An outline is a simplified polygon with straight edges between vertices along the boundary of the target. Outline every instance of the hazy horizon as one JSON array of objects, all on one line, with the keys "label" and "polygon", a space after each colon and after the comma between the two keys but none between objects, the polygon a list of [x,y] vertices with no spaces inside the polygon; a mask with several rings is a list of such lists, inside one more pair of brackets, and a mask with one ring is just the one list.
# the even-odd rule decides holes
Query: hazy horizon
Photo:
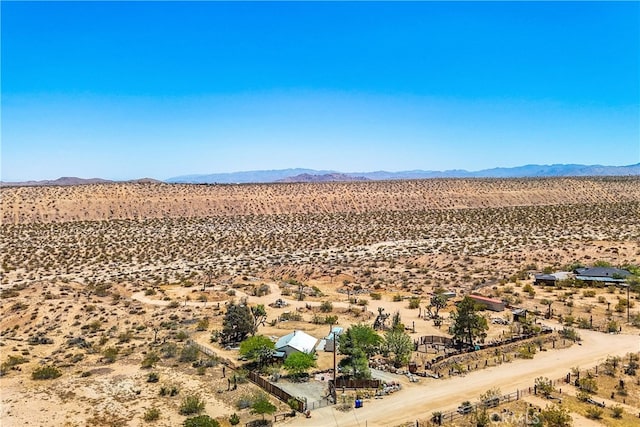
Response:
[{"label": "hazy horizon", "polygon": [[149,177],[163,180],[173,176],[298,168],[349,172],[465,169],[469,171],[536,164],[632,165],[640,162],[640,6],[638,2],[490,2],[328,3],[121,2],[2,2],[2,181],[52,180],[64,176],[121,180]]}]

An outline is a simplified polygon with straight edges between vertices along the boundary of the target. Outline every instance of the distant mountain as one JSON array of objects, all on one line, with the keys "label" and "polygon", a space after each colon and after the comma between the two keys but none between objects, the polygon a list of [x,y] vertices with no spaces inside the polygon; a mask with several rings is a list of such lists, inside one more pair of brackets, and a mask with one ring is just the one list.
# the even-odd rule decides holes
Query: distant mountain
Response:
[{"label": "distant mountain", "polygon": [[103,184],[119,182],[138,183],[142,184],[147,183],[162,183],[162,181],[150,178],[143,178],[134,180],[122,181],[117,181],[95,178],[86,179],[75,177],[62,177],[55,180],[26,181],[20,182],[0,182],[0,186],[4,187],[27,186],[71,186],[78,185],[99,184]]},{"label": "distant mountain", "polygon": [[336,171],[317,170],[298,168],[294,169],[272,170],[248,171],[201,175],[188,175],[175,177],[167,179],[166,182],[171,183],[214,183],[227,184],[238,183],[275,182],[279,180],[303,174],[318,175],[334,173]]},{"label": "distant mountain", "polygon": [[594,176],[619,176],[640,175],[640,163],[624,166],[583,165],[574,164],[528,165],[510,168],[495,168],[476,171],[457,170],[435,171],[416,170],[393,172],[386,171],[341,173],[333,171],[306,169],[293,169],[257,171],[250,171],[203,175],[188,175],[171,178],[165,181],[171,183],[258,183],[281,182],[309,182],[334,181],[349,181],[354,179],[383,180],[445,178],[500,178]]},{"label": "distant mountain", "polygon": [[338,173],[333,173],[317,175],[305,173],[298,175],[284,178],[275,182],[330,182],[353,181],[367,181],[370,179],[365,177],[359,176],[354,176],[346,174]]}]

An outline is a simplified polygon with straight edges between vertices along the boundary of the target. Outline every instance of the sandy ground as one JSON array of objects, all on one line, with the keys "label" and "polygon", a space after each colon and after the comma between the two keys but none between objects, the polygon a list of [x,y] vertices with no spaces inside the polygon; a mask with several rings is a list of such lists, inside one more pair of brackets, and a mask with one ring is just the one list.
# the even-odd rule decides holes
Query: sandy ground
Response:
[{"label": "sandy ground", "polygon": [[427,387],[425,383],[405,387],[402,391],[379,400],[366,401],[362,408],[344,413],[332,407],[321,408],[313,412],[312,417],[301,422],[297,420],[295,425],[308,426],[326,426],[333,425],[342,427],[363,426],[392,426],[405,422],[429,417],[432,412],[450,410],[458,406],[460,402],[467,400],[476,401],[479,395],[492,388],[499,387],[502,392],[506,393],[525,388],[531,387],[535,378],[541,376],[556,379],[563,377],[572,367],[589,368],[605,360],[607,356],[620,355],[640,350],[640,337],[636,335],[606,335],[598,332],[582,331],[583,344],[566,349],[541,353],[532,360],[519,360],[503,366],[473,372],[465,376],[432,382]]}]

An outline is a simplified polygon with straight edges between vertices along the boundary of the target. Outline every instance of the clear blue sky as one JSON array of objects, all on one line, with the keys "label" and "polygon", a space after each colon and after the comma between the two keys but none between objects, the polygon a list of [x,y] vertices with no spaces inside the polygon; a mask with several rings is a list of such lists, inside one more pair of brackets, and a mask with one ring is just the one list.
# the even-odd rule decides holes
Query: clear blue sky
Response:
[{"label": "clear blue sky", "polygon": [[478,169],[529,164],[571,163],[620,165],[640,163],[640,2],[575,2],[313,3],[127,2],[47,3],[1,2],[2,179],[11,181],[71,176],[128,179],[146,176],[162,179],[183,174],[300,167],[345,171]]}]

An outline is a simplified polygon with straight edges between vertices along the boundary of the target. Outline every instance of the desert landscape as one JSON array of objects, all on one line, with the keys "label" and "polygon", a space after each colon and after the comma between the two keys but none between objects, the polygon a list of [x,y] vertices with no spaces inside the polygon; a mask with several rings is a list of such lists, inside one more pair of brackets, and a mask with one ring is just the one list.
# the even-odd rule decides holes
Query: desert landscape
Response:
[{"label": "desert landscape", "polygon": [[[0,288],[1,420],[3,426],[178,426],[197,414],[209,416],[224,426],[266,422],[296,426],[476,425],[480,416],[489,417],[486,425],[523,425],[521,416],[565,411],[574,425],[632,426],[640,422],[640,380],[634,371],[640,351],[640,177],[588,177],[584,178],[452,179],[222,185],[167,184],[156,182],[106,183],[68,186],[22,186],[1,188],[2,223],[0,245],[2,260]],[[259,366],[243,355],[241,343],[224,341],[230,307],[264,308],[251,334],[275,340],[297,330],[323,341],[336,325],[346,330],[359,325],[373,326],[380,318],[396,326],[378,329],[381,337],[398,326],[415,346],[401,363],[393,364],[389,350],[368,358],[373,376],[387,384],[363,389],[332,388],[334,353],[319,348],[307,381],[301,383],[279,362]],[[489,327],[470,352],[437,345],[418,345],[423,336],[450,338],[461,301],[473,294],[493,298],[506,306],[502,311],[477,311]],[[553,284],[536,282],[536,275],[593,267],[624,269],[631,274],[620,282],[585,282],[568,276]],[[484,399],[490,390],[495,396],[516,393],[518,398],[489,410],[467,413],[459,408]],[[305,404],[304,410],[263,390],[250,375],[254,371]],[[451,294],[434,317],[434,296],[446,291]],[[589,391],[583,383],[561,383],[568,373],[588,379]],[[544,380],[550,380],[553,390],[541,397]],[[514,309],[525,310],[524,319],[515,319]],[[460,414],[440,421],[434,414]],[[338,363],[349,356],[337,350]]]}]

